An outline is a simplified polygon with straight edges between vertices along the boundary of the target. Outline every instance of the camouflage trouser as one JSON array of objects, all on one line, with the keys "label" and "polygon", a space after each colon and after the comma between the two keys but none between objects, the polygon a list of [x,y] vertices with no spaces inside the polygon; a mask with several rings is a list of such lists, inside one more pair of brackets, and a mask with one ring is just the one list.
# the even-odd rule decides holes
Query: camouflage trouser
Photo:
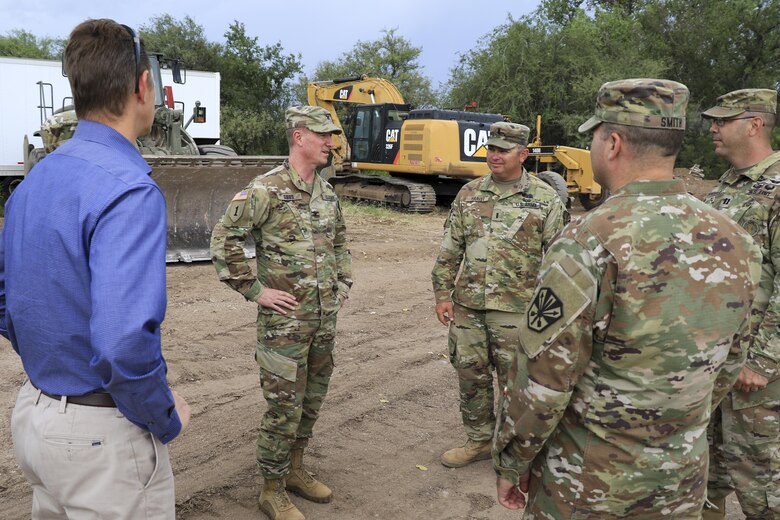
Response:
[{"label": "camouflage trouser", "polygon": [[495,366],[500,389],[505,387],[507,375],[519,347],[519,342],[517,329],[522,317],[520,313],[471,309],[454,303],[454,320],[449,327],[449,358],[458,375],[460,392],[460,407],[464,426],[468,437],[473,440],[480,442],[492,439],[495,422],[493,377],[491,372]]},{"label": "camouflage trouser", "polygon": [[255,357],[260,369],[260,378],[262,389],[267,405],[267,410],[261,420],[256,453],[259,468],[264,478],[277,479],[287,474],[290,462],[290,449],[295,448],[304,448],[307,444],[324,399],[333,370],[333,353],[336,325],[336,314],[317,320],[296,320],[277,314],[259,314],[257,326],[258,339]]},{"label": "camouflage trouser", "polygon": [[711,500],[724,497],[735,490],[742,509],[748,520],[780,518],[780,401],[771,401],[758,406],[734,411],[730,393],[713,414],[708,433],[710,441],[710,464],[708,484],[708,496]]}]

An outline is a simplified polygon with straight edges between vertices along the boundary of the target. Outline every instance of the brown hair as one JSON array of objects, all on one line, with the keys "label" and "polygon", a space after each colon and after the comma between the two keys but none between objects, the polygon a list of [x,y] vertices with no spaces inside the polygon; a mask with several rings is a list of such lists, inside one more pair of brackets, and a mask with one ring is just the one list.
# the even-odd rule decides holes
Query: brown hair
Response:
[{"label": "brown hair", "polygon": [[605,138],[613,132],[621,135],[625,141],[637,155],[658,155],[662,157],[676,156],[680,152],[684,137],[684,132],[679,130],[648,128],[610,123],[602,123],[604,126],[604,134]]},{"label": "brown hair", "polygon": [[[136,54],[135,45],[129,29],[109,19],[86,20],[73,29],[64,52],[64,65],[70,82],[76,113],[79,118],[101,115],[118,117],[122,115],[128,96],[135,91],[136,81]],[[143,40],[140,40],[140,54],[138,74],[150,68],[149,59],[144,47]]]}]

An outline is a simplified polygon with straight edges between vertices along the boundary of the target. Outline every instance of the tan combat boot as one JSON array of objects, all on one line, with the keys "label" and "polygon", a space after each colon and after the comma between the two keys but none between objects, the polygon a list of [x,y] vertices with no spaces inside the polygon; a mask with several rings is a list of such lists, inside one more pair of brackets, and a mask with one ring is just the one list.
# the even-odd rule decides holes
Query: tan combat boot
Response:
[{"label": "tan combat boot", "polygon": [[290,500],[286,492],[283,479],[264,479],[264,483],[263,490],[258,500],[260,508],[271,520],[305,520],[304,516]]},{"label": "tan combat boot", "polygon": [[[726,520],[726,497],[722,497],[724,498],[709,499],[705,504],[702,514],[702,520]],[[708,507],[710,503],[713,507]]]},{"label": "tan combat boot", "polygon": [[491,452],[492,442],[491,440],[480,442],[469,439],[464,446],[452,449],[445,452],[441,457],[441,462],[444,466],[452,468],[458,468],[480,460],[486,460],[491,458]]},{"label": "tan combat boot", "polygon": [[332,497],[332,491],[325,485],[312,477],[310,473],[305,469],[302,462],[303,456],[303,449],[299,448],[291,450],[291,463],[290,470],[286,477],[286,488],[301,497],[314,502],[323,503],[327,503],[331,501]]}]

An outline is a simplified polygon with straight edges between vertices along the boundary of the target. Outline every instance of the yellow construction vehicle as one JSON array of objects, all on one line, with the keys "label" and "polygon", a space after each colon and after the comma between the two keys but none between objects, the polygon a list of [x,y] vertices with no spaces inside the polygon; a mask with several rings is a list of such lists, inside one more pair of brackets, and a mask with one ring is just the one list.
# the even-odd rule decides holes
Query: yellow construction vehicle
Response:
[{"label": "yellow construction vehicle", "polygon": [[[322,107],[330,112],[335,122],[342,126],[336,108],[341,103],[355,104],[355,109],[343,126],[345,131],[334,157],[336,176],[329,180],[340,195],[349,198],[372,201],[399,207],[407,211],[426,212],[433,210],[437,197],[453,197],[464,183],[489,172],[486,162],[486,144],[491,124],[505,119],[502,115],[455,110],[425,109],[413,110],[393,84],[381,78],[355,77],[309,83],[307,92],[308,104]],[[565,201],[571,193],[577,194],[588,210],[600,203],[601,188],[593,179],[589,151],[559,146],[542,146],[537,122],[537,138],[529,147],[530,154],[525,166],[553,187]],[[355,170],[383,170],[390,173],[389,177],[354,174]],[[554,162],[564,170],[562,175],[550,169]]]},{"label": "yellow construction vehicle", "polygon": [[[536,135],[534,141],[528,144],[529,156],[525,164],[526,168],[532,171],[552,185],[557,179],[549,174],[551,168],[564,169],[565,188],[568,193],[577,196],[583,207],[587,210],[593,209],[602,203],[608,196],[608,190],[602,188],[594,179],[589,150],[558,145],[550,146],[542,145],[541,136],[541,116],[537,115],[536,124]],[[559,191],[559,187],[553,186]]]}]

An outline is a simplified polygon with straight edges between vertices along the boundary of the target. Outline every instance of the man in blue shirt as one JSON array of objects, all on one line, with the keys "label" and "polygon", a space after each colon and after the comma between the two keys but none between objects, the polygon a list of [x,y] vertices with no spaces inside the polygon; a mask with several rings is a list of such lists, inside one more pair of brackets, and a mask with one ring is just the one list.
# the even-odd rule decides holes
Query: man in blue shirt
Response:
[{"label": "man in blue shirt", "polygon": [[166,445],[188,425],[190,411],[186,401],[168,387],[159,331],[166,307],[165,264],[166,228],[164,200],[134,142],[149,131],[154,117],[154,86],[143,44],[133,30],[109,20],[88,20],[73,29],[64,56],[79,122],[74,136],[37,165],[8,200],[0,245],[0,332],[19,354],[29,379],[21,388],[11,421],[16,459],[33,487],[32,518],[81,516],[130,519],[175,518],[173,478]]}]

